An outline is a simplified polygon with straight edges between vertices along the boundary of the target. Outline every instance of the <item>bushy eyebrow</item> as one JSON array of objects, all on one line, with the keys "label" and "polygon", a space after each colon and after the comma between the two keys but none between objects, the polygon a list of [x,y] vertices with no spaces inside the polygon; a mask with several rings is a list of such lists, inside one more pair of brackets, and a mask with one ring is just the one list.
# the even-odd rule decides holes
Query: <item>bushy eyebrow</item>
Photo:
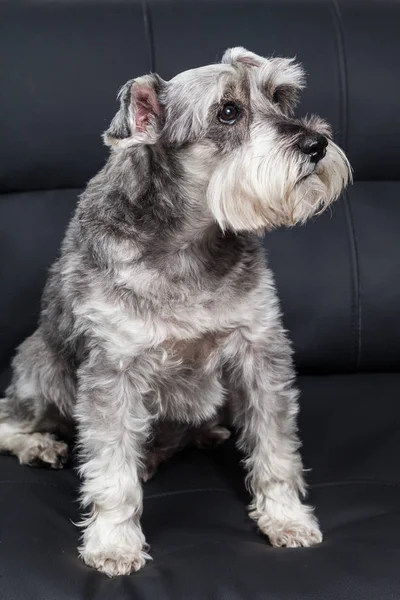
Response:
[{"label": "bushy eyebrow", "polygon": [[290,59],[282,58],[274,58],[270,59],[267,59],[261,67],[255,73],[258,86],[262,89],[273,89],[279,86],[284,86],[291,87],[297,90],[302,90],[305,86],[305,74],[302,66],[298,63],[296,63],[294,58]]}]

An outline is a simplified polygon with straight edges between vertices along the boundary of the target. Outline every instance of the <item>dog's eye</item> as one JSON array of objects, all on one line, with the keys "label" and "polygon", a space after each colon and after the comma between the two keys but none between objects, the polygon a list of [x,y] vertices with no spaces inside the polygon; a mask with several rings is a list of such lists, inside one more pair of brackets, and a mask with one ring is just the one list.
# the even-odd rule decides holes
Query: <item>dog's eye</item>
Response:
[{"label": "dog's eye", "polygon": [[239,110],[237,106],[233,103],[227,103],[223,105],[218,114],[219,121],[224,124],[230,125],[234,124],[237,119],[239,114]]}]

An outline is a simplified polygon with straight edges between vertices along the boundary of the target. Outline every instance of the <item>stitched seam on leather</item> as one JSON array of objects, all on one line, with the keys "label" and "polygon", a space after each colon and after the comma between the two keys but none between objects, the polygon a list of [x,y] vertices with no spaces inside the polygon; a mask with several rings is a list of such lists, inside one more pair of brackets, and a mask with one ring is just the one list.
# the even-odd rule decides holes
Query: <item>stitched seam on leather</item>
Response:
[{"label": "stitched seam on leather", "polygon": [[[144,500],[166,497],[177,495],[181,495],[195,493],[204,493],[202,492],[211,493],[215,492],[222,493],[231,494],[231,490],[227,490],[222,488],[194,488],[196,489],[184,490],[178,490],[154,494],[144,495]],[[59,488],[63,488],[63,485],[54,483],[38,481],[24,481],[4,480],[0,480],[0,484],[8,484],[41,485],[51,487]]]},{"label": "stitched seam on leather", "polygon": [[348,224],[351,234],[351,250],[353,266],[354,282],[355,307],[354,316],[355,323],[354,328],[355,328],[356,362],[356,371],[360,371],[362,348],[362,309],[361,305],[360,276],[358,246],[355,227],[353,214],[348,197],[347,190],[345,193],[345,205]]},{"label": "stitched seam on leather", "polygon": [[160,493],[145,495],[144,500],[152,499],[155,498],[159,498],[177,495],[192,494],[190,493],[214,492],[231,493],[231,490],[228,490],[220,488],[197,488],[199,489],[181,490],[177,490],[168,492]]},{"label": "stitched seam on leather", "polygon": [[142,0],[142,8],[145,36],[148,48],[148,57],[149,69],[151,72],[155,72],[155,63],[154,40],[153,31],[151,17],[150,9],[148,4],[146,0]]},{"label": "stitched seam on leather", "polygon": [[11,195],[36,193],[43,192],[43,193],[50,192],[66,191],[75,190],[80,194],[86,187],[66,186],[64,187],[53,187],[45,188],[41,187],[37,188],[33,187],[28,189],[10,189],[6,191],[0,191],[0,199],[5,196]]},{"label": "stitched seam on leather", "polygon": [[[351,485],[370,485],[400,488],[400,483],[371,480],[345,480],[343,481],[330,481],[313,483],[308,485],[309,489],[328,487]],[[144,499],[149,499],[194,493],[211,492],[220,492],[228,494],[232,492],[229,490],[214,488],[205,489],[199,488],[201,489],[185,490],[180,490],[144,496]],[[55,484],[47,482],[35,481],[24,481],[4,480],[0,480],[0,484],[7,484],[40,485],[58,488],[63,488],[63,484]]]},{"label": "stitched seam on leather", "polygon": [[348,480],[331,481],[319,482],[307,485],[309,489],[327,487],[341,486],[352,485],[371,485],[376,486],[389,487],[400,488],[400,482],[391,482],[375,480],[350,479]]},{"label": "stitched seam on leather", "polygon": [[4,480],[0,480],[0,484],[23,484],[32,485],[30,484],[36,485],[40,485],[59,488],[64,487],[59,484],[39,481],[24,481]]},{"label": "stitched seam on leather", "polygon": [[[362,325],[362,319],[360,285],[360,276],[358,246],[356,236],[353,214],[351,209],[347,191],[343,192],[343,200],[349,240],[351,266],[352,272],[352,304],[351,308],[352,328],[352,333],[354,348],[355,363],[354,367],[357,372],[360,368],[361,362],[362,341],[361,337]],[[347,152],[348,146],[348,85],[346,56],[342,18],[339,4],[337,0],[332,0],[332,10],[335,33],[340,79],[340,90],[341,94],[340,109],[341,130],[340,133],[340,142],[345,152]]]},{"label": "stitched seam on leather", "polygon": [[332,0],[336,42],[340,79],[340,92],[341,96],[340,109],[340,119],[341,123],[340,136],[340,143],[344,150],[347,151],[348,145],[348,97],[347,74],[347,67],[343,27],[340,8],[337,0]]}]

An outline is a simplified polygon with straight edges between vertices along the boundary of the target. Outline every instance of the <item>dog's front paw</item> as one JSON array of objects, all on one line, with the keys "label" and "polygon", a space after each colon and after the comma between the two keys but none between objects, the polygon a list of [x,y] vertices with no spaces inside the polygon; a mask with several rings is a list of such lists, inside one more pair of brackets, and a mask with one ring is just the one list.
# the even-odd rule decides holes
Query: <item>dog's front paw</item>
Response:
[{"label": "dog's front paw", "polygon": [[302,547],[309,547],[321,543],[323,538],[317,523],[313,525],[308,526],[301,523],[277,523],[270,533],[268,534],[271,544],[275,547],[280,547],[284,546],[289,548]]},{"label": "dog's front paw", "polygon": [[88,552],[83,549],[81,552],[81,557],[87,565],[96,569],[105,574],[109,577],[113,577],[121,575],[127,575],[140,569],[145,565],[148,556],[144,551],[134,552],[122,552],[119,550],[113,550],[97,552]]},{"label": "dog's front paw", "polygon": [[272,546],[277,547],[286,547],[290,548],[301,547],[309,547],[321,543],[323,538],[317,519],[312,514],[308,514],[299,520],[278,520],[264,515],[257,519],[257,524],[261,531],[267,535]]},{"label": "dog's front paw", "polygon": [[[108,513],[100,512],[94,517],[89,517],[87,521],[89,523],[83,534],[83,543],[79,550],[80,556],[87,565],[96,569],[111,577],[122,575],[126,575],[139,570],[145,565],[146,560],[151,560],[151,557],[147,554],[148,546],[138,523],[134,523],[132,518],[123,523],[116,524],[110,519]],[[80,524],[85,526],[85,521]]]}]

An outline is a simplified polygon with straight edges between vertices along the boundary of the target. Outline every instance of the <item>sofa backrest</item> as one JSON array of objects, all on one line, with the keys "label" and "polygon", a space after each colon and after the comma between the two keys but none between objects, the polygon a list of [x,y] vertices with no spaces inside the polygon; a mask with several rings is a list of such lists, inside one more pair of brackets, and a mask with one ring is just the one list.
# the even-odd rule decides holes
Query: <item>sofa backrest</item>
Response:
[{"label": "sofa backrest", "polygon": [[300,372],[344,372],[362,370],[397,370],[400,364],[400,112],[398,65],[400,60],[400,3],[388,0],[361,1],[296,0],[142,1],[124,0],[6,0],[0,3],[0,52],[1,60],[0,114],[0,389],[10,376],[7,367],[16,346],[34,330],[47,269],[57,254],[63,233],[84,184],[102,166],[108,153],[100,136],[116,111],[115,92],[129,78],[156,70],[165,80],[182,70],[217,60],[228,46],[242,45],[262,55],[298,56],[308,74],[308,87],[302,97],[299,113],[317,112],[331,123],[338,143],[344,147],[354,168],[355,183],[329,212],[304,226],[266,234],[265,245],[282,300],[285,323],[291,333]]}]

